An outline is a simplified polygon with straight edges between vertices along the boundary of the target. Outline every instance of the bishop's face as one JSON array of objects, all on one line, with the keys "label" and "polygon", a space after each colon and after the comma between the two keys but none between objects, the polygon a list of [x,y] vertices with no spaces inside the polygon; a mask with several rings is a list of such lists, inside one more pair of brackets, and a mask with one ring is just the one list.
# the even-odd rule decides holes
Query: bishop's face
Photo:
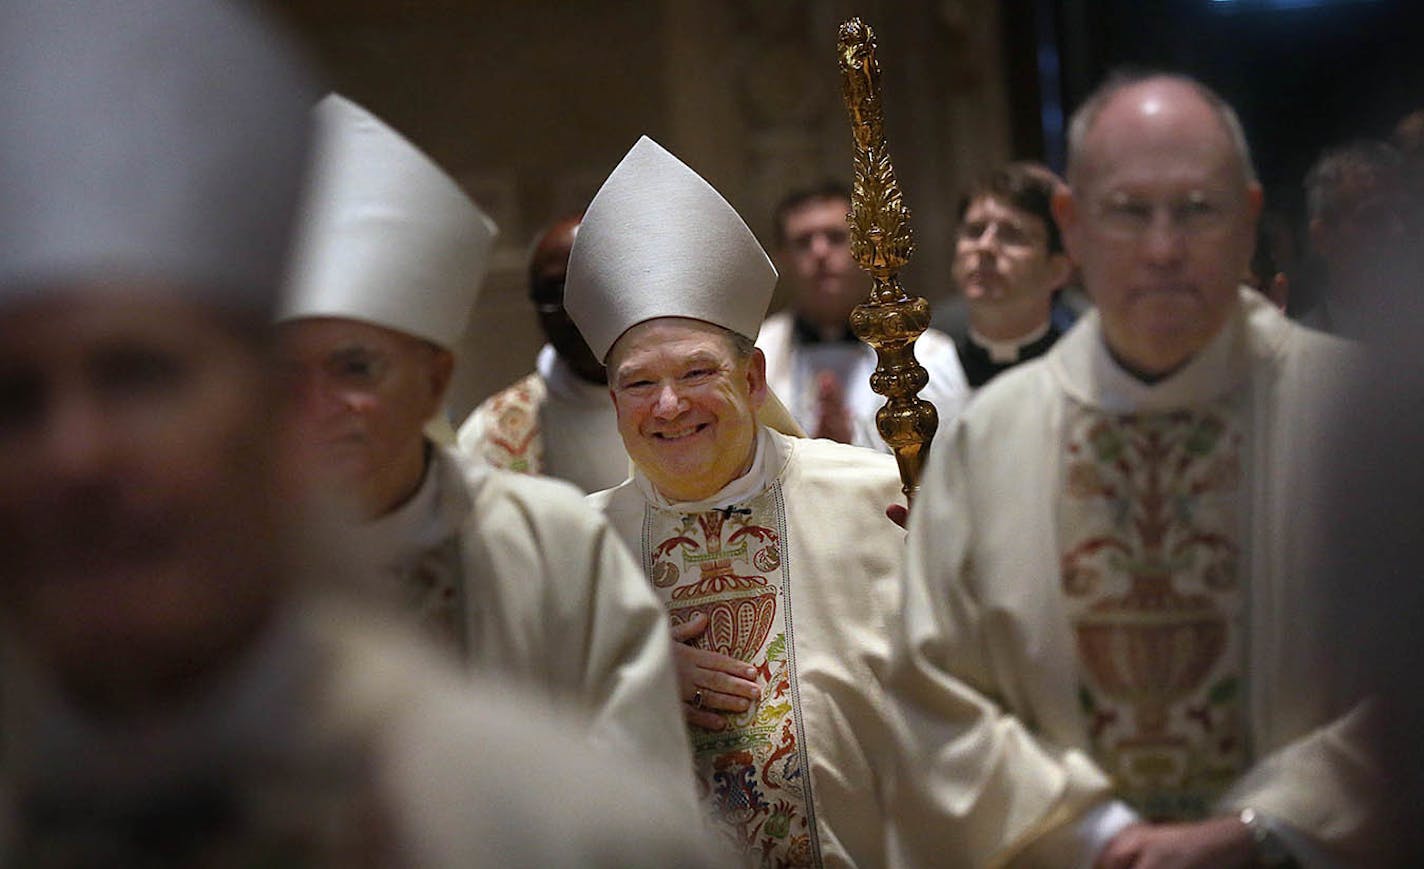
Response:
[{"label": "bishop's face", "polygon": [[740,359],[726,330],[700,321],[682,318],[661,318],[636,325],[620,337],[608,355],[609,381],[621,436],[631,459],[663,495],[678,502],[710,497],[748,469],[753,458],[757,425],[754,415],[766,398],[765,361],[759,349]]},{"label": "bishop's face", "polygon": [[449,352],[417,338],[372,324],[340,318],[307,318],[284,323],[280,328],[281,351],[288,381],[292,388],[294,453],[305,456],[299,465],[312,483],[353,499],[366,518],[374,518],[396,507],[418,487],[425,468],[425,423],[438,411],[454,364]]},{"label": "bishop's face", "polygon": [[270,359],[260,341],[208,310],[158,288],[59,289],[35,301],[10,303],[0,315],[0,613],[6,629],[51,668],[79,701],[111,708],[136,707],[194,683],[194,677],[238,647],[267,613],[278,589],[276,507],[274,388]]}]

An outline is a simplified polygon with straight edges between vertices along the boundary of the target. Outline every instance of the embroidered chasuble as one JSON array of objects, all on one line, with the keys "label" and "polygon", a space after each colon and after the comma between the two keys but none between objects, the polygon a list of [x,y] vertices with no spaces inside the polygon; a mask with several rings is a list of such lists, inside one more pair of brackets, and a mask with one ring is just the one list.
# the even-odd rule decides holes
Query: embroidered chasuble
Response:
[{"label": "embroidered chasuble", "polygon": [[463,452],[492,466],[519,473],[544,474],[543,459],[544,448],[539,412],[547,396],[547,389],[542,378],[535,371],[483,401],[461,427],[458,439]]},{"label": "embroidered chasuble", "polygon": [[682,623],[700,611],[708,616],[709,628],[695,643],[754,665],[762,699],[744,714],[727,713],[728,729],[718,732],[689,727],[699,796],[714,829],[750,866],[885,866],[883,827],[876,794],[881,695],[871,664],[885,656],[889,621],[897,610],[893,588],[903,551],[903,533],[884,517],[885,506],[900,499],[896,466],[890,457],[832,442],[789,438],[762,427],[752,471],[710,499],[692,504],[668,504],[641,475],[592,499],[637,550],[672,623]]},{"label": "embroidered chasuble", "polygon": [[549,344],[539,352],[536,371],[483,401],[458,429],[459,451],[479,462],[519,473],[551,476],[568,481],[587,493],[615,486],[627,478],[629,461],[617,428],[616,417],[606,386],[581,379]]},{"label": "embroidered chasuble", "polygon": [[[1186,819],[1253,809],[1340,855],[1368,849],[1377,773],[1358,744],[1363,715],[1331,692],[1321,676],[1332,660],[1317,627],[1332,617],[1308,567],[1314,536],[1306,518],[1317,491],[1323,417],[1352,365],[1346,345],[1291,323],[1254,291],[1242,288],[1238,306],[1216,337],[1181,369],[1157,383],[1141,383],[1121,369],[1107,351],[1098,314],[1090,311],[1044,356],[997,376],[935,443],[910,524],[903,627],[889,681],[898,700],[933,706],[947,679],[959,678],[997,701],[1028,728],[1039,749],[1059,757],[1091,757],[1111,779],[1114,793],[1151,818]],[[1000,751],[1011,743],[987,726],[956,730],[918,721],[945,754]],[[976,793],[989,779],[961,767],[961,787]]]},{"label": "embroidered chasuble", "polygon": [[442,645],[462,658],[468,656],[469,640],[464,614],[467,610],[458,551],[458,516],[451,511],[441,509],[440,473],[433,471],[440,452],[431,446],[431,468],[414,495],[390,513],[364,525],[361,530],[362,556],[378,567],[382,580],[398,606]]},{"label": "embroidered chasuble", "polygon": [[725,827],[738,851],[759,855],[766,864],[796,866],[816,865],[819,851],[807,773],[805,728],[796,676],[793,625],[790,614],[792,588],[781,546],[785,535],[785,513],[780,484],[774,484],[758,496],[729,508],[690,513],[647,511],[648,573],[664,595],[672,624],[681,624],[700,612],[708,615],[709,629],[694,644],[755,665],[765,697],[757,706],[740,715],[729,714],[727,731],[692,730],[692,743],[700,796],[709,814]]},{"label": "embroidered chasuble", "polygon": [[509,676],[555,703],[572,705],[590,718],[590,732],[603,742],[682,771],[688,764],[666,624],[659,602],[626,549],[604,519],[568,484],[495,470],[472,463],[450,450],[432,447],[428,470],[418,491],[392,513],[360,527],[357,558],[367,566],[379,566],[388,591],[418,623],[477,670]]},{"label": "embroidered chasuble", "polygon": [[1070,401],[1065,410],[1064,478],[1058,511],[1062,588],[1079,662],[1079,691],[1094,757],[1114,778],[1117,794],[1146,817],[1159,820],[1200,819],[1246,767],[1246,732],[1242,718],[1244,648],[1239,533],[1243,494],[1240,402],[1227,399],[1177,411],[1116,417]]}]

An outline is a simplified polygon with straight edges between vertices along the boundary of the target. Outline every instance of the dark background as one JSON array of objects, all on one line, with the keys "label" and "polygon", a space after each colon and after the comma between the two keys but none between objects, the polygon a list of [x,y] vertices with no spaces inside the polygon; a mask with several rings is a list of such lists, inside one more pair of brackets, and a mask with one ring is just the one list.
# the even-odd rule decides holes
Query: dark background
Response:
[{"label": "dark background", "polygon": [[1303,206],[1300,181],[1321,150],[1359,137],[1386,138],[1400,116],[1424,106],[1424,3],[1417,0],[1014,0],[1004,3],[1006,54],[1013,111],[1013,143],[1017,156],[1041,159],[1062,170],[1062,119],[1111,69],[1126,64],[1183,71],[1199,78],[1222,94],[1240,113],[1267,196],[1267,208],[1298,218]]}]

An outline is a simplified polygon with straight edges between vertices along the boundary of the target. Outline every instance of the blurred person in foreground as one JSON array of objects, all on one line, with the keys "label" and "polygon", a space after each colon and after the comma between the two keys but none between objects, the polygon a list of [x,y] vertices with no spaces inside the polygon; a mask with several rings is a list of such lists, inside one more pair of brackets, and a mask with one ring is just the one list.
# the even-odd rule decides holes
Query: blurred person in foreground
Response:
[{"label": "blurred person in foreground", "polygon": [[[847,215],[851,209],[850,192],[837,182],[788,194],[775,211],[777,259],[792,288],[791,308],[766,318],[755,341],[765,356],[768,386],[786,403],[796,421],[809,435],[889,452],[875,425],[875,415],[886,400],[871,389],[869,379],[876,366],[876,352],[850,332],[850,312],[868,298],[872,281],[851,256]],[[919,396],[935,404],[942,424],[955,417],[970,394],[951,337],[931,328],[916,341],[916,357],[929,373],[929,383]]]},{"label": "blurred person in foreground", "polygon": [[1388,315],[1383,306],[1396,297],[1389,285],[1401,277],[1391,270],[1397,249],[1417,240],[1417,228],[1412,228],[1403,161],[1398,151],[1388,143],[1363,140],[1327,150],[1307,173],[1304,184],[1307,200],[1309,250],[1320,270],[1302,285],[1301,299],[1291,307],[1304,325],[1346,337],[1359,338],[1369,330],[1362,321]]},{"label": "blurred person in foreground", "polygon": [[1390,137],[1390,143],[1400,153],[1404,166],[1404,170],[1410,203],[1417,212],[1424,197],[1424,109],[1418,109],[1407,114],[1397,122]]},{"label": "blurred person in foreground", "polygon": [[961,200],[952,272],[959,292],[965,297],[969,318],[968,333],[958,347],[958,356],[971,388],[977,389],[1016,364],[1045,354],[1064,333],[1052,317],[1053,298],[1074,272],[1051,211],[1052,199],[1061,182],[1046,166],[1023,162],[1007,164],[976,181]]},{"label": "blurred person in foreground", "polygon": [[[1349,357],[1342,344],[1289,322],[1262,296],[1237,284],[1247,267],[1262,198],[1236,114],[1216,94],[1185,76],[1150,74],[1113,77],[1082,105],[1070,125],[1068,187],[1055,196],[1054,213],[1095,308],[1045,356],[997,377],[935,445],[911,519],[903,628],[888,677],[891,693],[915,723],[923,751],[958,757],[991,757],[1018,744],[987,728],[958,727],[947,680],[959,679],[990,695],[1030,728],[1043,752],[1095,763],[1110,776],[1118,802],[1101,804],[1082,819],[1102,866],[1354,865],[1369,859],[1377,830],[1369,784],[1376,771],[1358,750],[1365,715],[1330,692],[1321,677],[1332,651],[1322,642],[1328,597],[1307,581],[1303,569],[1312,530],[1302,517],[1318,493],[1319,424]],[[987,797],[969,763],[957,767],[967,799]]]},{"label": "blurred person in foreground", "polygon": [[[752,344],[774,287],[776,271],[742,219],[706,181],[646,136],[617,165],[590,205],[570,258],[567,305],[591,347],[607,364],[619,426],[636,470],[631,481],[591,497],[640,557],[675,626],[681,694],[695,754],[699,793],[715,828],[745,860],[759,865],[862,866],[984,863],[996,845],[1038,836],[1072,815],[1083,799],[1101,796],[1102,780],[1092,777],[1082,791],[1063,785],[1063,770],[1043,755],[1025,753],[984,763],[998,766],[997,799],[957,812],[951,798],[916,816],[936,842],[932,852],[906,856],[887,837],[888,754],[900,747],[876,675],[900,610],[896,589],[903,556],[903,532],[884,516],[885,506],[900,497],[895,462],[886,455],[825,440],[789,437],[758,422],[757,411],[770,402],[763,353]],[[965,688],[957,696],[965,719],[994,713],[987,702]],[[930,760],[927,755],[906,760],[907,768]]]},{"label": "blurred person in foreground", "polygon": [[[1424,466],[1417,458],[1424,438],[1424,367],[1419,348],[1418,325],[1424,315],[1424,299],[1418,291],[1418,251],[1402,245],[1390,253],[1390,267],[1415,279],[1392,281],[1385,291],[1388,316],[1365,323],[1362,335],[1369,364],[1354,373],[1348,390],[1335,408],[1328,431],[1327,488],[1315,511],[1319,546],[1312,576],[1328,590],[1329,631],[1320,641],[1335,652],[1323,676],[1345,693],[1372,698],[1378,710],[1368,748],[1384,771],[1379,797],[1387,809],[1381,834],[1391,866],[1424,866],[1424,741],[1424,648],[1419,641],[1419,613],[1424,612],[1424,586],[1418,578],[1424,540],[1419,533],[1419,517],[1424,514]],[[1417,199],[1410,206],[1417,212],[1421,204]]]},{"label": "blurred person in foreground", "polygon": [[627,478],[628,461],[607,396],[607,378],[602,364],[595,358],[562,305],[568,258],[582,215],[570,215],[557,219],[543,230],[535,243],[528,267],[529,295],[547,342],[539,352],[535,371],[483,401],[460,426],[457,440],[462,453],[492,466],[529,474],[541,474],[567,480],[588,493],[615,486]]},{"label": "blurred person in foreground", "polygon": [[[312,91],[299,65],[244,5],[201,0],[11,0],[0,7],[0,529],[0,865],[13,866],[369,865],[468,866],[711,865],[677,798],[666,798],[630,764],[609,765],[567,745],[577,737],[488,684],[473,694],[402,631],[325,592],[319,577],[297,577],[296,519],[287,512],[278,431],[281,390],[270,325],[301,181]],[[604,799],[613,779],[626,789],[617,802]]]},{"label": "blurred person in foreground", "polygon": [[587,717],[592,734],[604,743],[685,772],[691,765],[675,696],[671,648],[661,607],[620,540],[573,486],[492,469],[431,441],[424,430],[443,405],[459,343],[483,279],[495,226],[440,167],[390,127],[357,104],[332,93],[314,109],[318,138],[311,192],[280,317],[281,354],[294,397],[293,438],[317,492],[343,498],[354,512],[352,556],[381,573],[382,587],[433,635],[477,670],[506,674]]}]

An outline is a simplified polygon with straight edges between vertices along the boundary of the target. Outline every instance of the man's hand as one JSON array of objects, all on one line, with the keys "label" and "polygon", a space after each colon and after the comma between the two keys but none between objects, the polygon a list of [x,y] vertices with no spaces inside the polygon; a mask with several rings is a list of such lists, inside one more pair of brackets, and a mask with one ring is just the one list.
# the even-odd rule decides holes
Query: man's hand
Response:
[{"label": "man's hand", "polygon": [[1256,857],[1255,844],[1247,827],[1234,815],[1190,823],[1134,824],[1125,828],[1111,840],[1095,862],[1095,869],[1187,869],[1194,866],[1206,869],[1227,869],[1252,866]]},{"label": "man's hand", "polygon": [[689,723],[716,732],[725,729],[727,721],[720,711],[743,712],[751,708],[752,703],[760,699],[761,691],[756,683],[757,671],[744,661],[719,653],[693,647],[687,644],[706,631],[710,621],[704,613],[697,613],[689,620],[673,627],[672,632],[680,695],[684,705],[684,714]]},{"label": "man's hand", "polygon": [[817,395],[817,418],[812,436],[818,438],[826,438],[843,443],[852,443],[854,436],[849,411],[845,403],[844,388],[832,371],[821,371],[816,375]]},{"label": "man's hand", "polygon": [[1284,312],[1288,304],[1290,288],[1289,279],[1285,273],[1277,272],[1272,277],[1266,287],[1264,293],[1278,309]]}]

